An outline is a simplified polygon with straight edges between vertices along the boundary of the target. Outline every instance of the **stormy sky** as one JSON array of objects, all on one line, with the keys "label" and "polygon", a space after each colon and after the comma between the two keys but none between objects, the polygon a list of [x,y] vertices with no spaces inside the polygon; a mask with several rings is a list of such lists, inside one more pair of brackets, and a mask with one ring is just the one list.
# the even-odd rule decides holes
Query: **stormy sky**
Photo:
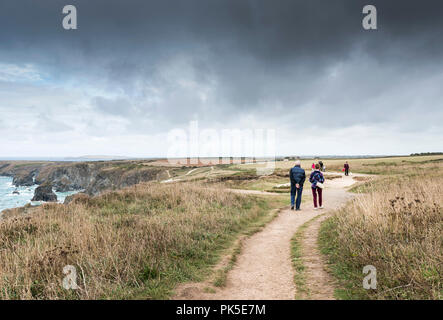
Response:
[{"label": "stormy sky", "polygon": [[[168,147],[168,134],[175,129],[187,130],[191,121],[197,121],[200,129],[273,129],[276,134],[276,154],[281,155],[306,155],[407,154],[415,152],[442,151],[443,125],[443,2],[435,0],[373,0],[369,1],[351,0],[260,0],[118,0],[1,0],[0,8],[0,157],[77,156],[89,154],[121,155],[139,157],[166,156]],[[378,30],[363,30],[362,25],[362,8],[367,4],[375,5],[378,12]],[[77,6],[78,30],[64,30],[62,8],[69,4]]]}]

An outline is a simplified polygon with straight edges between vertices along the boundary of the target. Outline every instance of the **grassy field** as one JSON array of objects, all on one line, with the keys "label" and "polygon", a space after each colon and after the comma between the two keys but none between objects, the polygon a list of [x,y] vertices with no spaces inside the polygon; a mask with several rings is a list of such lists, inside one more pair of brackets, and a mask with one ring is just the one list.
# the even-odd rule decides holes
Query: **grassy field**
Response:
[{"label": "grassy field", "polygon": [[[48,204],[33,210],[32,214],[6,219],[0,223],[0,299],[158,299],[167,298],[176,284],[185,281],[199,281],[209,274],[211,266],[215,264],[220,255],[240,233],[245,232],[267,216],[273,207],[281,206],[280,200],[266,200],[262,198],[236,194],[212,187],[207,189],[202,185],[191,183],[163,184],[150,183],[139,185],[116,192],[110,192],[94,198],[80,197],[68,205]],[[63,270],[64,265],[74,265],[77,271],[80,290],[66,290],[62,288]]]},{"label": "grassy field", "polygon": [[[277,161],[273,175],[259,177],[255,169],[261,164],[237,164],[202,167],[178,167],[169,169],[159,180],[173,179],[174,183],[149,182],[94,197],[80,196],[68,205],[47,204],[37,208],[28,207],[8,212],[0,223],[0,299],[167,299],[178,283],[189,281],[200,281],[214,275],[212,267],[231,249],[239,237],[251,234],[272,218],[272,210],[289,205],[289,187],[276,187],[289,181],[288,172],[294,161]],[[323,223],[320,235],[321,249],[328,258],[331,270],[342,284],[336,296],[349,299],[442,299],[442,210],[443,156],[349,159],[352,172],[374,174],[375,178],[360,177],[351,191],[363,194]],[[376,266],[378,273],[378,290],[362,290],[362,267],[368,264]],[[77,271],[79,290],[65,290],[62,286],[64,265],[73,265]],[[333,179],[343,166],[344,159],[323,160],[327,167],[327,179]],[[275,196],[253,196],[228,192],[225,188],[281,192]],[[299,243],[302,231],[293,238],[292,250],[300,255]],[[228,268],[215,275],[218,284],[222,285]],[[303,160],[301,165],[309,172],[313,160]],[[127,168],[127,162],[116,162],[114,166]],[[131,162],[129,169],[136,170],[141,164]],[[305,192],[303,202],[311,201],[311,194]]]},{"label": "grassy field", "polygon": [[[434,156],[413,156],[397,157],[375,158],[355,159],[305,159],[301,160],[301,166],[306,170],[310,171],[313,162],[317,163],[320,160],[322,160],[326,167],[326,172],[337,172],[342,170],[345,161],[349,161],[351,172],[382,175],[399,173],[400,175],[409,169],[407,168],[415,168],[419,169],[443,162],[443,155],[436,155]],[[287,172],[290,168],[294,166],[294,160],[288,161],[275,161],[275,167],[277,172]],[[251,170],[264,165],[258,164],[239,164],[231,166],[243,170]]]},{"label": "grassy field", "polygon": [[[443,196],[443,162],[437,157],[418,157],[413,161],[398,159],[375,163],[361,162],[362,171],[369,167],[371,173],[384,174],[380,178],[359,185],[354,191],[364,193],[322,224],[319,241],[322,252],[328,257],[331,271],[340,281],[342,287],[336,292],[337,298],[348,299],[443,299]],[[364,290],[362,284],[362,270],[364,265],[374,265],[377,270],[377,289]]]}]

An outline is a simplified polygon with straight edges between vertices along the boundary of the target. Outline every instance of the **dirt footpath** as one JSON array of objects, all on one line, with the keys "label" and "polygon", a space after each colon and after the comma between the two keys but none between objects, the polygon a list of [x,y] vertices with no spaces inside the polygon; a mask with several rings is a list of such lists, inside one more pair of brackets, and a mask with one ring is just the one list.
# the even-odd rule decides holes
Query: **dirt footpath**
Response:
[{"label": "dirt footpath", "polygon": [[[290,249],[291,239],[301,225],[318,215],[340,207],[354,196],[345,190],[356,181],[350,176],[327,181],[323,201],[324,210],[314,210],[312,202],[302,203],[302,211],[282,210],[279,215],[262,230],[244,241],[235,265],[227,276],[226,286],[222,288],[217,288],[208,283],[187,283],[178,287],[174,299],[207,299],[250,300],[261,299],[290,300],[295,298],[296,292],[294,281],[294,272],[291,260]],[[324,270],[322,258],[318,252],[316,243],[319,221],[306,229],[304,244],[306,248],[307,286],[312,288],[312,299],[331,299],[333,291],[330,278]],[[304,185],[304,193],[311,192],[309,181]],[[204,289],[210,286],[211,290]]]}]

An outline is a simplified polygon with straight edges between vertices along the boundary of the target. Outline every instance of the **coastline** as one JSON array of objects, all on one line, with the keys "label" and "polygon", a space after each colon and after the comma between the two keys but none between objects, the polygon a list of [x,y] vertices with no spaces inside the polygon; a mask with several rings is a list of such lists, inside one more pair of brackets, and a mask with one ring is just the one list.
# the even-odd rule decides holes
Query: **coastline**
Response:
[{"label": "coastline", "polygon": [[[16,187],[13,183],[13,177],[4,175],[0,175],[0,212],[10,209],[14,209],[29,205],[34,207],[45,203],[41,201],[30,201],[34,195],[35,189],[39,186],[36,184],[29,186],[20,186]],[[82,191],[80,190],[74,190],[76,191],[60,192],[54,191],[57,196],[57,203],[63,203],[66,197],[77,193]]]}]

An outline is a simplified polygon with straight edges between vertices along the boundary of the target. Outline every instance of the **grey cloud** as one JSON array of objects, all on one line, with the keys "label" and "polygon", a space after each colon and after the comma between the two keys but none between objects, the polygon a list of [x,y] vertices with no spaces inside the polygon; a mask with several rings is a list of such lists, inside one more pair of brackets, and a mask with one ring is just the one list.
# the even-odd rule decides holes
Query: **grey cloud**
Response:
[{"label": "grey cloud", "polygon": [[[437,87],[443,73],[443,36],[442,2],[437,0],[371,1],[378,9],[379,31],[364,31],[361,26],[362,8],[368,1],[358,0],[321,1],[317,0],[217,0],[157,1],[77,0],[71,3],[78,8],[79,30],[65,31],[61,26],[63,1],[3,0],[0,5],[0,63],[15,65],[29,64],[48,75],[43,85],[54,87],[74,87],[84,91],[91,106],[77,108],[84,113],[84,130],[90,134],[105,135],[117,128],[119,133],[155,134],[177,126],[183,126],[193,119],[198,119],[208,126],[235,125],[248,119],[288,128],[301,121],[307,127],[319,126],[332,130],[359,125],[388,127],[400,133],[417,131],[416,118],[427,124],[422,130],[438,126],[442,119],[442,96]],[[104,116],[103,124],[89,117]],[[74,100],[73,106],[80,104]]]},{"label": "grey cloud", "polygon": [[101,97],[93,97],[93,104],[102,112],[114,115],[129,115],[133,112],[133,108],[130,102],[126,99],[122,98],[118,98],[112,99]]},{"label": "grey cloud", "polygon": [[37,121],[35,127],[43,132],[57,133],[72,130],[73,128],[67,124],[63,122],[56,120],[49,116],[44,114],[40,114],[37,118]]}]

